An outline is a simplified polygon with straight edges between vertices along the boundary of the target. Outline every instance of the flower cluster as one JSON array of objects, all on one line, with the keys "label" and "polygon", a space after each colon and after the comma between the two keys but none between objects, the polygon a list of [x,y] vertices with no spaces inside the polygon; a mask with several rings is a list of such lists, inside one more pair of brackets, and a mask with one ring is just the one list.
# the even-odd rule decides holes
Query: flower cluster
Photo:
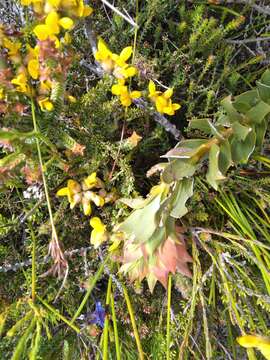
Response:
[{"label": "flower cluster", "polygon": [[[105,186],[102,180],[98,178],[96,172],[94,172],[83,180],[81,184],[76,181],[71,179],[67,181],[67,186],[58,190],[57,195],[60,196],[67,196],[70,204],[70,208],[73,209],[77,204],[81,204],[83,209],[84,214],[88,216],[92,214],[92,208],[91,203],[93,203],[99,207],[103,207],[107,203],[112,202],[116,200],[116,194],[113,192],[108,193],[105,189]],[[91,242],[96,248],[103,242],[107,239],[106,227],[98,217],[94,217],[90,219],[90,224],[93,229],[91,233]],[[92,190],[97,189],[94,191]]]},{"label": "flower cluster", "polygon": [[168,115],[174,115],[176,110],[180,109],[180,104],[176,103],[172,103],[171,96],[172,98],[173,93],[173,89],[171,88],[168,89],[163,93],[159,91],[156,91],[156,87],[154,82],[151,79],[148,86],[149,92],[149,98],[155,103],[156,109],[159,112],[163,114],[164,113]]},{"label": "flower cluster", "polygon": [[0,25],[0,46],[2,66],[0,72],[1,83],[0,88],[0,112],[6,111],[8,102],[7,97],[11,93],[10,99],[14,99],[13,92],[31,97],[35,97],[39,106],[42,111],[52,111],[54,107],[52,97],[55,88],[59,82],[64,81],[64,77],[67,72],[67,68],[71,61],[71,57],[63,48],[69,44],[71,39],[69,32],[74,26],[76,19],[90,15],[94,11],[91,7],[84,4],[84,0],[21,0],[22,6],[31,6],[41,22],[34,27],[33,32],[36,37],[36,43],[34,47],[29,44],[26,36],[21,42],[17,39],[23,34],[16,32],[11,32],[5,31],[4,27]]},{"label": "flower cluster", "polygon": [[[142,92],[137,90],[131,92],[126,84],[126,80],[135,76],[138,72],[135,67],[127,63],[132,54],[132,47],[130,46],[123,49],[119,55],[112,52],[107,46],[102,39],[99,39],[97,50],[95,54],[95,58],[100,64],[104,71],[114,76],[119,81],[113,85],[111,90],[113,94],[118,96],[123,107],[128,107],[132,104],[132,100],[142,97]],[[151,79],[148,87],[149,93],[148,97],[155,103],[156,109],[160,114],[174,115],[176,110],[180,109],[180,104],[172,102],[171,98],[173,94],[173,89],[171,88],[167,89],[164,93],[157,91],[154,83]]]}]

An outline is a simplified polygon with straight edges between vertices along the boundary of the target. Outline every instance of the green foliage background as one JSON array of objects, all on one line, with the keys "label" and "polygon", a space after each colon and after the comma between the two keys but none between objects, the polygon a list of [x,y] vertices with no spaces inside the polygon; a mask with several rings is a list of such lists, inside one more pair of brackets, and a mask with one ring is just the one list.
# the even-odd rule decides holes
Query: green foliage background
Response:
[{"label": "green foliage background", "polygon": [[[262,156],[254,156],[249,163],[231,170],[220,191],[216,192],[208,185],[203,174],[196,177],[194,195],[188,203],[189,214],[182,219],[182,226],[189,229],[187,247],[193,258],[193,280],[188,279],[179,274],[173,277],[172,307],[171,358],[196,359],[254,359],[254,352],[248,354],[236,344],[235,338],[244,331],[269,335],[269,316],[270,294],[259,270],[260,266],[250,251],[253,245],[264,248],[268,274],[269,210],[270,185],[269,174],[269,141],[267,135]],[[221,112],[220,101],[229,94],[235,96],[253,88],[267,67],[268,42],[232,43],[231,39],[238,40],[269,36],[269,17],[256,11],[247,5],[226,5],[203,1],[147,0],[139,3],[138,24],[139,28],[135,62],[140,71],[142,79],[157,79],[167,86],[174,86],[175,100],[183,106],[171,120],[187,137],[201,136],[200,131],[186,128],[191,120],[217,117]],[[59,202],[54,193],[71,177],[78,179],[97,170],[109,189],[115,188],[121,197],[134,197],[140,194],[145,195],[157,181],[157,177],[146,178],[146,171],[159,161],[159,157],[176,144],[175,139],[154,122],[147,110],[128,108],[125,137],[130,136],[134,130],[144,138],[133,150],[123,148],[118,158],[118,150],[124,114],[116,99],[110,95],[111,78],[100,79],[81,64],[81,60],[92,61],[93,57],[81,23],[76,30],[72,45],[76,59],[68,76],[67,89],[80,100],[75,104],[67,105],[62,98],[61,89],[57,89],[55,111],[39,126],[49,145],[43,148],[44,161],[47,165],[47,176],[57,229],[66,250],[89,246],[89,223],[78,208],[70,212],[67,201]],[[36,237],[38,260],[46,256],[50,230],[45,201],[41,201],[26,222],[20,223],[21,216],[33,209],[38,200],[24,199],[23,192],[28,186],[19,172],[2,184],[0,196],[0,264],[7,265],[30,258],[32,248],[31,227]],[[151,295],[144,283],[132,285],[123,279],[131,296],[142,346],[149,359],[165,359],[166,345],[166,293],[160,284]],[[49,341],[44,334],[40,340],[36,359],[87,359],[98,358],[101,334],[91,336],[87,320],[82,320],[80,324],[84,329],[80,337],[54,315],[48,311],[45,318],[53,338]],[[23,324],[15,336],[7,338],[6,333],[29,310],[23,300],[31,293],[31,268],[25,267],[16,271],[0,272],[0,310],[7,314],[0,341],[0,359],[10,359],[16,345],[27,329]],[[86,253],[69,259],[70,269],[67,284],[54,306],[69,319],[73,316],[82,299],[87,278],[94,275],[100,264],[97,251],[92,249]],[[96,32],[117,52],[133,42],[134,31],[122,18],[109,11],[105,12],[100,2],[94,2],[93,24]],[[125,301],[115,285],[115,304],[123,359],[138,359],[137,351]],[[111,227],[123,219],[130,211],[120,203],[95,214]],[[49,302],[54,300],[62,281],[50,276],[38,279],[38,292]],[[105,273],[98,282],[84,312],[92,313],[97,299],[105,303],[108,274]],[[15,145],[18,152],[33,159],[37,157],[35,148],[30,146],[28,141],[18,141]],[[30,132],[29,121],[14,117],[4,121],[4,127],[18,125],[21,131]],[[133,1],[118,0],[117,6],[135,17],[135,5]],[[75,142],[85,146],[84,156],[73,156],[67,151]],[[110,358],[115,359],[114,341],[110,322]],[[48,265],[37,261],[37,274],[42,274],[48,269]],[[110,181],[109,174],[116,158],[118,167]],[[50,144],[56,144],[59,151],[51,158]],[[117,273],[117,266],[112,262],[107,267],[112,274]],[[212,233],[207,238],[201,229],[211,229]],[[27,359],[25,348],[18,359]],[[66,173],[62,170],[68,162],[69,169]],[[1,158],[5,156],[5,150],[1,150]],[[34,336],[29,337],[33,347]]]}]

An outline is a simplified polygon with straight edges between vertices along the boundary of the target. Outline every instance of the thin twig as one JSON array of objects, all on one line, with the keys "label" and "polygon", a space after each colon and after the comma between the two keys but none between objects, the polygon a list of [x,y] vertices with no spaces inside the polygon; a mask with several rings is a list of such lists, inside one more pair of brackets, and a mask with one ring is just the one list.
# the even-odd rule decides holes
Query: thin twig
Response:
[{"label": "thin twig", "polygon": [[130,24],[134,27],[137,28],[138,26],[130,16],[129,17],[124,14],[114,6],[111,4],[106,0],[101,0],[103,3],[104,4],[107,6],[116,13],[124,19]]},{"label": "thin twig", "polygon": [[226,40],[227,43],[234,44],[245,44],[254,42],[269,41],[270,39],[270,37],[258,37],[256,38],[244,39],[240,40],[236,40],[230,39]]},{"label": "thin twig", "polygon": [[219,0],[219,4],[223,3],[224,4],[239,4],[248,5],[252,7],[253,9],[262,14],[266,15],[270,15],[270,8],[266,8],[254,3],[254,0]]}]

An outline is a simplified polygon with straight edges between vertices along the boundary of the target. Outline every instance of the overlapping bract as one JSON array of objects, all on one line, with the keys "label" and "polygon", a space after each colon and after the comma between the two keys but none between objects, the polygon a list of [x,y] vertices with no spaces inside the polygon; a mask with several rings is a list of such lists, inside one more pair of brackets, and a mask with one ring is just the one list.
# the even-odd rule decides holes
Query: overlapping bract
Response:
[{"label": "overlapping bract", "polygon": [[[206,178],[209,184],[216,190],[221,182],[225,180],[229,168],[238,164],[246,163],[255,149],[261,150],[266,130],[267,120],[270,113],[270,71],[266,71],[257,83],[257,89],[245,93],[238,96],[234,100],[230,97],[225,98],[221,103],[224,109],[224,113],[218,117],[215,122],[205,119],[200,120],[196,119],[192,120],[190,124],[191,128],[200,130],[205,136],[201,138],[180,141],[176,147],[163,156],[170,162],[161,164],[157,167],[161,172],[161,183],[153,188],[146,199],[123,200],[126,204],[134,209],[128,218],[117,228],[126,235],[124,243],[122,272],[128,273],[132,280],[147,278],[151,290],[158,279],[165,286],[168,273],[178,271],[188,276],[189,272],[186,262],[190,259],[184,248],[179,249],[179,235],[175,231],[175,221],[185,215],[188,211],[186,203],[193,193],[193,179],[195,172],[200,170],[202,162],[208,159],[208,167]],[[161,95],[152,85],[151,92],[153,97],[156,98]],[[181,254],[182,262],[179,263],[177,254]]]}]

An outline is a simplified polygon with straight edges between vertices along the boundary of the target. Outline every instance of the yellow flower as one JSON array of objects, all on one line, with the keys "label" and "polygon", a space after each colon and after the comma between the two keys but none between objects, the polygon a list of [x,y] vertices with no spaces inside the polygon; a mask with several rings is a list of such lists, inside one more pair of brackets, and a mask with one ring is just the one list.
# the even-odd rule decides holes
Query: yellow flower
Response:
[{"label": "yellow flower", "polygon": [[18,63],[20,60],[20,53],[19,51],[21,47],[21,43],[19,42],[14,42],[5,37],[3,39],[3,45],[7,50],[8,48],[8,55],[10,59],[14,62]]},{"label": "yellow flower", "polygon": [[59,18],[59,14],[55,11],[51,11],[47,16],[45,20],[45,24],[41,24],[36,26],[33,31],[34,31],[34,33],[40,41],[44,41],[44,40],[48,39],[48,37],[59,34],[60,30],[60,27],[64,28],[65,30],[69,30],[73,27],[74,23],[72,19],[68,17]]},{"label": "yellow flower", "polygon": [[38,99],[38,103],[42,111],[52,111],[54,108],[53,103],[48,99],[50,98],[46,97],[44,98],[43,98],[39,100]]},{"label": "yellow flower", "polygon": [[58,196],[68,196],[68,200],[70,204],[70,208],[73,209],[77,203],[81,203],[82,205],[84,214],[88,216],[92,213],[91,202],[92,202],[97,206],[103,206],[105,202],[104,198],[92,191],[89,191],[90,188],[96,187],[100,187],[101,181],[96,175],[96,173],[93,173],[83,180],[82,186],[77,182],[73,180],[68,180],[67,187],[61,188],[57,193]]},{"label": "yellow flower", "polygon": [[47,3],[53,7],[57,9],[60,5],[61,4],[61,0],[47,0]]},{"label": "yellow flower", "polygon": [[34,11],[38,13],[41,13],[43,9],[43,0],[21,0],[21,4],[24,6],[28,6],[33,5]]},{"label": "yellow flower", "polygon": [[258,335],[245,335],[237,338],[237,342],[242,346],[246,348],[251,348],[255,347],[256,348],[263,354],[265,358],[269,360],[270,358],[270,340],[269,338]]},{"label": "yellow flower", "polygon": [[62,188],[58,190],[57,195],[58,196],[67,196],[70,204],[70,208],[73,209],[77,203],[78,204],[81,200],[81,187],[79,183],[77,181],[70,179],[67,183],[67,187]]},{"label": "yellow flower", "polygon": [[156,107],[157,111],[163,114],[164,113],[168,115],[174,115],[176,110],[177,110],[181,107],[180,104],[176,103],[172,103],[171,97],[173,94],[173,89],[171,88],[168,89],[163,93],[159,91],[156,91],[156,88],[154,83],[151,79],[148,86],[149,92],[149,96],[153,102],[155,102]]},{"label": "yellow flower", "polygon": [[88,190],[96,186],[97,184],[97,176],[96,172],[91,173],[88,177],[84,179],[83,184],[83,186],[84,190]]},{"label": "yellow flower", "polygon": [[30,75],[33,79],[37,79],[39,75],[39,64],[38,60],[34,59],[33,59],[29,61],[27,67],[28,71]]},{"label": "yellow flower", "polygon": [[71,95],[68,95],[67,98],[70,103],[76,103],[76,101],[77,101],[75,97]]},{"label": "yellow flower", "polygon": [[67,32],[66,32],[62,40],[63,44],[66,45],[70,44],[72,40],[71,35]]},{"label": "yellow flower", "polygon": [[0,88],[0,100],[3,100],[4,98],[4,89],[2,88]]},{"label": "yellow flower", "polygon": [[104,70],[104,71],[109,72],[113,71],[115,64],[113,60],[112,59],[112,53],[106,45],[104,41],[101,39],[99,39],[98,43],[97,50],[94,55],[95,59],[99,62]]},{"label": "yellow flower", "polygon": [[30,93],[30,89],[28,84],[27,83],[27,77],[24,71],[23,71],[19,73],[17,77],[11,80],[11,83],[17,86],[16,90],[20,92],[28,94]]},{"label": "yellow flower", "polygon": [[77,9],[76,10],[76,15],[79,17],[86,17],[92,14],[93,12],[93,8],[87,5],[85,5],[83,0],[79,0]]},{"label": "yellow flower", "polygon": [[94,245],[95,248],[99,247],[103,242],[107,240],[106,227],[98,217],[92,217],[90,221],[90,226],[94,228],[93,229],[91,233],[91,236],[90,241],[92,245]]},{"label": "yellow flower", "polygon": [[128,88],[125,84],[125,81],[121,79],[119,79],[118,82],[118,84],[113,85],[111,89],[111,90],[114,95],[118,95],[120,98],[121,104],[125,107],[127,107],[131,105],[132,104],[132,100],[137,98],[141,97],[141,92],[139,91],[135,91],[129,92]]},{"label": "yellow flower", "polygon": [[123,67],[127,65],[126,61],[129,59],[132,54],[132,48],[131,46],[127,46],[129,47],[125,47],[121,52],[120,55],[114,54],[112,56],[113,59],[118,66]]},{"label": "yellow flower", "polygon": [[149,82],[148,88],[149,92],[149,96],[151,99],[151,100],[155,101],[156,97],[161,95],[163,93],[159,91],[156,91],[156,87],[154,82],[151,79]]},{"label": "yellow flower", "polygon": [[127,79],[127,78],[135,76],[137,74],[137,70],[134,66],[130,66],[126,65],[125,67],[116,67],[113,73],[114,76],[119,79]]}]

